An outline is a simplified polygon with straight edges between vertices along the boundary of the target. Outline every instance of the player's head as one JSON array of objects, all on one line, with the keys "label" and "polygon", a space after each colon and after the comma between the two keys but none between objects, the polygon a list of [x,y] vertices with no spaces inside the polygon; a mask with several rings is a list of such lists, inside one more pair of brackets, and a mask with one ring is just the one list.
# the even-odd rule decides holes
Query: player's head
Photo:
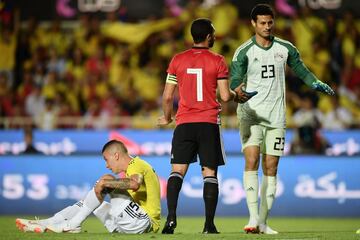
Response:
[{"label": "player's head", "polygon": [[119,173],[125,170],[126,170],[129,159],[131,159],[128,155],[128,151],[123,143],[117,140],[111,140],[104,145],[102,151],[103,156],[106,163],[106,167],[110,170],[115,173]]},{"label": "player's head", "polygon": [[123,153],[124,153],[128,154],[126,153],[128,152],[126,147],[125,146],[121,141],[115,140],[110,140],[110,141],[106,143],[103,147],[102,152],[103,153],[107,150],[115,151],[119,151]]},{"label": "player's head", "polygon": [[271,16],[273,19],[275,15],[273,10],[270,5],[266,4],[257,4],[252,10],[250,15],[252,20],[256,22],[259,15],[266,16]]},{"label": "player's head", "polygon": [[208,43],[209,47],[212,47],[215,41],[215,29],[211,21],[211,20],[204,18],[200,18],[193,21],[191,27],[191,33],[193,40],[195,44],[203,42],[207,40],[208,40]]},{"label": "player's head", "polygon": [[272,32],[272,31],[274,24],[274,12],[270,5],[266,4],[258,4],[252,9],[251,14],[251,22],[255,30],[256,35],[261,37],[264,38],[269,38]]}]

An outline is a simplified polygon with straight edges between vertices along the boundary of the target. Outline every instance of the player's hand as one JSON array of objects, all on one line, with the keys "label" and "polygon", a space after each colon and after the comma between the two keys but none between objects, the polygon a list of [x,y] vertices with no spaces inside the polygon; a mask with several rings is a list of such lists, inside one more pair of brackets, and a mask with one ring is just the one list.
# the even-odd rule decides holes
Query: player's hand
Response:
[{"label": "player's hand", "polygon": [[318,80],[312,83],[312,89],[325,93],[329,95],[335,95],[335,93],[331,87],[325,83],[322,82]]},{"label": "player's hand", "polygon": [[240,103],[244,103],[247,102],[247,101],[258,93],[257,91],[249,92],[245,91],[244,89],[245,83],[241,83],[238,87],[234,89],[234,90],[237,95],[234,100],[235,101]]},{"label": "player's hand", "polygon": [[164,117],[166,116],[162,116],[158,118],[158,120],[157,125],[160,126],[165,126],[171,123],[173,120],[172,118],[168,119]]}]

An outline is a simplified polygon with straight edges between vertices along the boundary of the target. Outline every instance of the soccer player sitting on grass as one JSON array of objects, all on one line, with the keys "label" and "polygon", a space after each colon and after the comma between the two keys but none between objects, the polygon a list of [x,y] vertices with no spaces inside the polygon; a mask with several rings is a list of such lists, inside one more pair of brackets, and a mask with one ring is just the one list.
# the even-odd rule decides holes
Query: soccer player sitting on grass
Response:
[{"label": "soccer player sitting on grass", "polygon": [[[101,221],[109,232],[141,234],[139,233],[157,232],[159,228],[161,207],[160,202],[160,187],[158,177],[152,167],[146,162],[138,157],[131,157],[123,143],[116,140],[111,140],[103,146],[102,153],[106,163],[106,167],[116,174],[123,172],[126,174],[126,178],[116,178],[110,174],[103,175],[96,183],[93,189],[89,191],[84,199],[71,206],[69,206],[60,211],[50,218],[39,220],[16,219],[16,225],[21,231],[28,232],[53,232],[60,233],[64,232],[77,233],[81,232],[81,224],[92,212]],[[110,203],[103,200],[108,193],[110,196]]]}]

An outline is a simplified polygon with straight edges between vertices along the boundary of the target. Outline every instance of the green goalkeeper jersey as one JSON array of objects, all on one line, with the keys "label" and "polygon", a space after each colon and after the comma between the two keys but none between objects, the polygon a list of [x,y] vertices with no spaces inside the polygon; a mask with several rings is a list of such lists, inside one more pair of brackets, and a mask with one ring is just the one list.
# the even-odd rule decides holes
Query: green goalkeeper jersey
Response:
[{"label": "green goalkeeper jersey", "polygon": [[317,79],[302,62],[298,51],[295,46],[288,41],[275,37],[271,37],[272,42],[270,46],[265,48],[260,46],[256,43],[255,35],[236,50],[231,63],[231,82],[230,86],[233,90],[243,82],[245,83],[245,89],[247,92],[256,91],[259,93],[243,104],[239,104],[238,109],[238,114],[240,118],[249,120],[257,124],[275,128],[285,128],[286,124],[285,115],[286,108],[285,93],[285,76],[286,64],[290,67],[297,76],[301,79],[309,86]]}]

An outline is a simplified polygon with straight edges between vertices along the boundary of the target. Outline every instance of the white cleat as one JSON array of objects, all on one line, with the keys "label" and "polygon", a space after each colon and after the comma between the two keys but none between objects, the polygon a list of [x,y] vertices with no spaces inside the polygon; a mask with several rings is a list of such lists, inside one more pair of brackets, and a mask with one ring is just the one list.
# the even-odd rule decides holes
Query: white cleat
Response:
[{"label": "white cleat", "polygon": [[34,220],[22,219],[18,218],[17,220],[16,218],[16,227],[21,231],[26,232],[30,232],[41,233],[46,232],[46,227],[40,224],[39,224],[38,220]]},{"label": "white cleat", "polygon": [[249,233],[255,234],[259,233],[259,228],[256,220],[249,220],[248,224],[244,226],[244,232],[248,234]]},{"label": "white cleat", "polygon": [[57,224],[52,225],[47,227],[46,231],[50,232],[61,233],[80,233],[81,231],[81,226],[76,227],[74,228],[69,226],[68,221],[64,221],[64,222]]},{"label": "white cleat", "polygon": [[270,228],[268,225],[264,224],[260,224],[259,227],[259,229],[260,233],[265,234],[278,234],[278,232]]}]

